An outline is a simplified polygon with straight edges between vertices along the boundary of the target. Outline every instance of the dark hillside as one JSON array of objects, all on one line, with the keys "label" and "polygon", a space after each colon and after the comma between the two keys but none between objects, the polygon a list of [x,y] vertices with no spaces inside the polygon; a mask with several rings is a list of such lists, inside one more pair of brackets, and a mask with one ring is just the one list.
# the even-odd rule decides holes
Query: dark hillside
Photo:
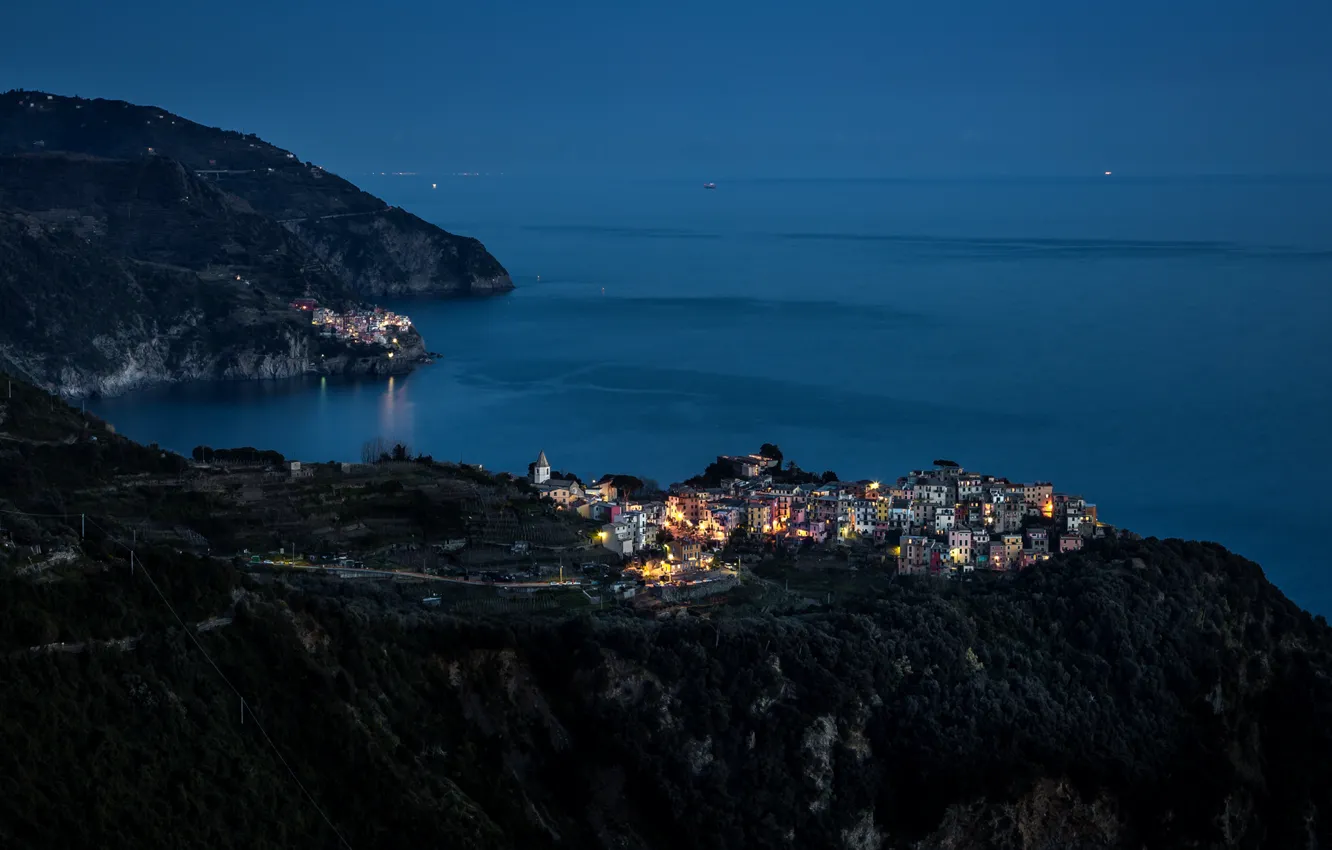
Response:
[{"label": "dark hillside", "polygon": [[376,351],[356,351],[317,336],[308,319],[288,308],[289,299],[309,296],[340,310],[358,300],[342,279],[287,230],[163,156],[114,161],[81,155],[46,153],[0,157],[0,362],[41,384],[71,395],[111,394],[147,384],[173,380],[288,377],[318,370],[363,372],[406,371],[425,349],[417,334],[409,332],[396,363]]},{"label": "dark hillside", "polygon": [[165,482],[184,469],[182,458],[131,444],[33,389],[18,384],[0,419],[0,515],[10,539],[0,556],[0,840],[7,846],[117,847],[339,846],[333,832],[290,776],[278,752],[352,846],[703,848],[1318,848],[1332,838],[1332,633],[1269,585],[1258,566],[1209,544],[1108,539],[1008,579],[982,575],[963,583],[904,579],[870,585],[855,602],[781,616],[735,607],[646,619],[622,609],[464,617],[424,608],[406,586],[241,571],[228,563],[141,545],[133,577],[119,519],[98,513],[85,536],[61,509],[128,475]]},{"label": "dark hillside", "polygon": [[0,206],[18,209],[128,259],[205,273],[204,284],[215,282],[218,289],[240,276],[283,301],[309,294],[326,302],[347,300],[353,294],[340,279],[326,271],[309,250],[282,227],[249,209],[246,203],[221,192],[174,161],[160,157],[114,160],[57,154],[0,156]]},{"label": "dark hillside", "polygon": [[[484,294],[513,288],[507,272],[476,240],[450,234],[413,216],[390,210],[386,204],[347,181],[253,135],[207,127],[157,108],[110,100],[73,98],[32,92],[12,91],[0,94],[0,153],[70,152],[112,159],[170,158],[273,221],[288,221],[296,235],[329,264],[329,270],[362,296],[393,294]],[[319,217],[354,214],[364,226],[348,229],[344,219]]]}]

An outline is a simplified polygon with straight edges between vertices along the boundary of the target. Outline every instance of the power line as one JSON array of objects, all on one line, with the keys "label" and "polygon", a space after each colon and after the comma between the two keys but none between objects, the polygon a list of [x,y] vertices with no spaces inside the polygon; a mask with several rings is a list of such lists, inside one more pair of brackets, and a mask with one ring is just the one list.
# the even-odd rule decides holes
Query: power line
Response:
[{"label": "power line", "polygon": [[[247,702],[243,694],[221,670],[202,645],[194,631],[190,629],[149,573],[146,566],[141,572],[205,659],[223,681],[236,695],[241,700],[242,722]],[[250,715],[266,742],[310,803],[345,847],[352,847],[333,822],[320,806],[273,741],[257,716],[251,710]],[[93,526],[103,531],[109,539],[121,546],[129,549],[133,563],[134,549],[111,536],[111,532],[92,521]]]},{"label": "power line", "polygon": [[[202,645],[195,633],[179,614],[145,567],[141,573],[193,643],[222,681],[234,692],[241,701],[242,723],[247,702],[243,694],[224,673]],[[270,748],[315,810],[323,819],[341,843],[350,850],[352,846],[311,794],[270,736],[257,716],[251,710],[250,717]],[[81,523],[89,524],[103,532],[109,540],[130,552],[132,575],[135,556],[135,548],[114,537],[111,532],[84,514],[80,514]],[[0,510],[3,514],[68,519],[68,514],[37,514],[15,510]]]},{"label": "power line", "polygon": [[0,514],[14,515],[18,515],[30,517],[49,518],[67,519],[70,512],[60,513],[35,513],[24,511],[0,509]]},{"label": "power line", "polygon": [[[247,702],[243,694],[221,670],[202,645],[194,631],[190,629],[152,577],[146,567],[141,572],[195,646],[222,680],[236,695],[241,700],[242,722]],[[297,786],[345,847],[351,848],[350,844],[327,814],[322,809],[267,732],[259,718],[251,710],[250,715],[255,725],[277,758],[287,770]],[[94,527],[99,528],[111,540],[124,548],[128,548],[133,559],[134,549],[115,539],[108,530],[93,522]]]}]

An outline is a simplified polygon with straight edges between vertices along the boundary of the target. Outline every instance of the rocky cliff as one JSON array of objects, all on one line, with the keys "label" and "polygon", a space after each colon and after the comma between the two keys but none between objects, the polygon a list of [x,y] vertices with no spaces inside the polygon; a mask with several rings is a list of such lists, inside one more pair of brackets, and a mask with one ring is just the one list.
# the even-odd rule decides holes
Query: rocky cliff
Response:
[{"label": "rocky cliff", "polygon": [[477,240],[453,235],[387,204],[341,178],[255,136],[206,127],[158,108],[111,100],[72,98],[43,93],[12,91],[0,95],[0,153],[71,152],[124,161],[160,157],[171,158],[263,217],[283,222],[355,292],[363,296],[409,293],[427,295],[489,294],[514,288],[507,272]]},{"label": "rocky cliff", "polygon": [[375,295],[428,295],[440,292],[440,280],[466,280],[468,285],[457,289],[457,294],[484,295],[504,292],[513,288],[509,275],[477,240],[447,234],[406,211],[394,208],[372,215],[355,215],[326,219],[307,218],[289,222],[285,226],[320,259],[331,272],[346,280],[353,281],[358,291]]}]

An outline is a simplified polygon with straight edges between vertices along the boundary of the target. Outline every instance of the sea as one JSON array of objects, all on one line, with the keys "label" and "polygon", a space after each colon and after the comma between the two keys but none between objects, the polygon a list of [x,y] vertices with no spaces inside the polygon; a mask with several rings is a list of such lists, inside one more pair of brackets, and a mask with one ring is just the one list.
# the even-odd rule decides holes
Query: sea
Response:
[{"label": "sea", "polygon": [[555,469],[585,476],[624,472],[667,483],[687,478],[723,453],[747,453],[770,441],[803,468],[889,482],[940,457],[1018,481],[1045,481],[1097,504],[1102,520],[1147,535],[1215,540],[1256,561],[1286,594],[1315,613],[1332,614],[1328,495],[1332,492],[1332,179],[1223,177],[1155,178],[1096,174],[1084,178],[928,180],[698,180],[437,176],[351,177],[363,187],[452,232],[478,237],[512,273],[517,290],[494,298],[386,302],[410,316],[439,360],[406,377],[180,385],[92,402],[92,407],[128,436],[187,453],[196,445],[267,447],[306,461],[358,460],[363,442],[383,435],[434,457],[520,473],[544,450]]}]

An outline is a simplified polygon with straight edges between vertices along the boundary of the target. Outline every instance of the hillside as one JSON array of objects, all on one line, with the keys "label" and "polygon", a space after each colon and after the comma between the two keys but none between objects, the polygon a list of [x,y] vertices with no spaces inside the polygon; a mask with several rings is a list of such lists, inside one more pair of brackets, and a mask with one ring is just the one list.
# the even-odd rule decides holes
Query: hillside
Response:
[{"label": "hillside", "polygon": [[63,153],[0,155],[0,328],[0,361],[39,384],[73,397],[94,393],[108,395],[151,384],[186,380],[277,378],[308,374],[383,374],[407,371],[425,356],[424,343],[413,328],[402,334],[393,359],[374,347],[345,345],[319,336],[306,319],[288,308],[291,298],[311,297],[337,309],[350,309],[359,299],[357,292],[288,229],[169,158],[153,156],[113,159]]},{"label": "hillside", "polygon": [[[129,529],[216,521],[209,538],[276,533],[267,504],[286,504],[305,483],[264,480],[265,504],[232,503],[227,490],[199,489],[184,459],[130,442],[31,387],[19,383],[0,402],[0,503],[7,541],[0,551],[0,842],[8,846],[120,847],[321,846],[835,848],[1315,848],[1332,841],[1332,633],[1266,582],[1259,567],[1210,544],[1110,539],[1006,579],[869,581],[850,603],[751,606],[740,593],[725,607],[648,617],[626,608],[470,613],[464,607],[423,608],[412,585],[320,579],[307,574],[255,572],[166,541],[138,547],[134,575],[128,565]],[[413,495],[384,478],[337,498],[400,499],[422,535],[440,511],[406,506],[449,498],[441,488]],[[524,488],[475,471],[418,463],[435,481],[525,504]]]},{"label": "hillside", "polygon": [[234,279],[238,275],[284,302],[306,294],[327,301],[347,301],[357,294],[338,277],[327,270],[300,241],[274,221],[251,210],[245,202],[218,190],[172,159],[153,157],[119,160],[55,153],[0,156],[0,205],[21,210],[40,220],[50,231],[65,231],[103,251],[141,262]]},{"label": "hillside", "polygon": [[195,177],[174,161],[155,158],[125,161],[56,154],[0,156],[0,360],[30,380],[68,395],[113,394],[145,385],[183,380],[276,378],[319,372],[328,374],[406,371],[424,355],[424,345],[413,331],[403,341],[403,356],[390,359],[377,351],[360,350],[319,337],[308,322],[287,306],[291,298],[310,294],[332,304],[349,304],[352,293],[284,229]]},{"label": "hillside", "polygon": [[203,126],[158,108],[108,100],[73,98],[34,92],[12,91],[0,95],[0,153],[70,152],[123,161],[166,156],[213,183],[221,190],[244,201],[253,211],[284,225],[356,293],[364,297],[391,295],[459,295],[501,292],[513,288],[508,274],[477,240],[450,234],[402,210],[396,210],[343,179],[257,137]]}]

